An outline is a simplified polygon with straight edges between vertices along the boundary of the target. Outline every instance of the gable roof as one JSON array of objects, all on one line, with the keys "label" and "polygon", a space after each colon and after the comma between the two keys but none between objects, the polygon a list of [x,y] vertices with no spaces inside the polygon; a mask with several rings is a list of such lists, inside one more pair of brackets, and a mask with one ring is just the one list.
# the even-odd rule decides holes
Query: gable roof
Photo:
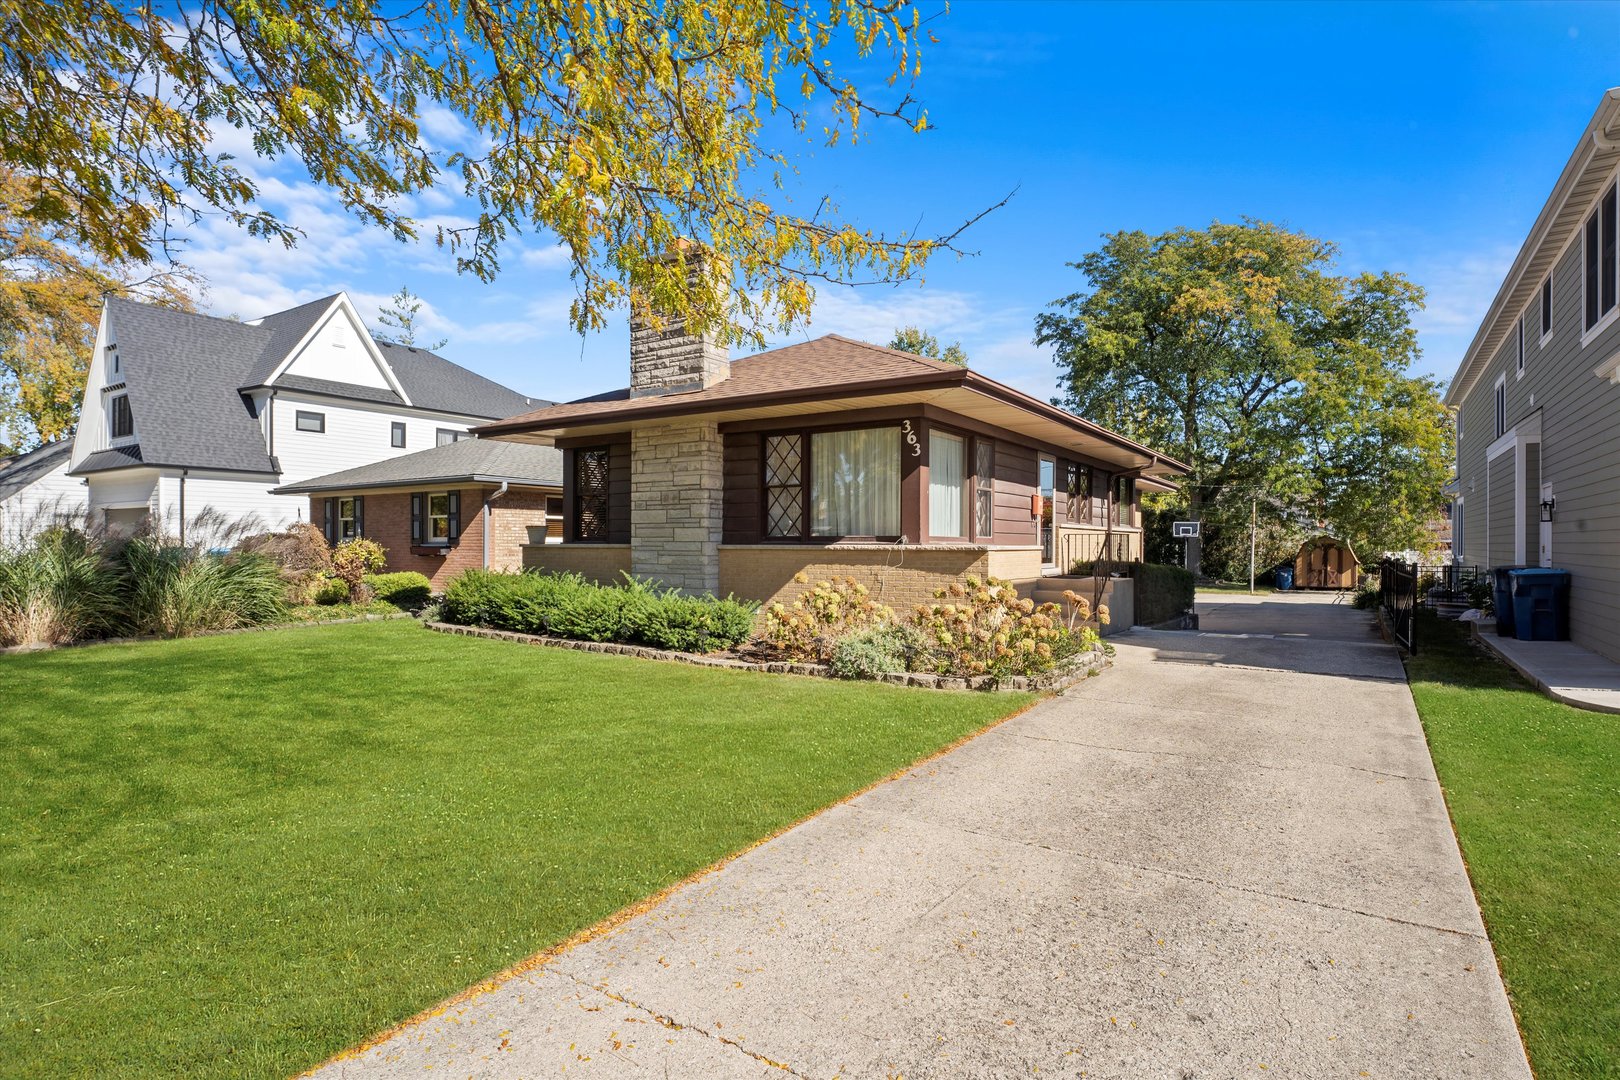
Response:
[{"label": "gable roof", "polygon": [[550,437],[556,432],[582,428],[608,430],[675,416],[717,414],[741,416],[786,415],[785,408],[859,399],[861,406],[923,401],[936,403],[1055,442],[1071,443],[1088,452],[1128,458],[1131,466],[1165,475],[1186,473],[1186,465],[1078,416],[966,368],[836,335],[826,336],[732,361],[726,379],[701,390],[633,398],[624,389],[541,409],[475,429],[480,435],[511,438]]},{"label": "gable roof", "polygon": [[425,349],[378,341],[379,346],[385,359],[417,408],[495,419],[500,419],[552,404],[546,399],[525,396]]},{"label": "gable roof", "polygon": [[1620,87],[1607,89],[1541,210],[1447,388],[1444,399],[1446,405],[1456,405],[1467,395],[1512,331],[1519,315],[1527,308],[1569,241],[1575,236],[1591,204],[1620,162],[1620,137],[1610,132],[1620,118]]},{"label": "gable roof", "polygon": [[561,488],[563,461],[561,452],[553,448],[503,441],[471,438],[313,478],[275,489],[278,495],[461,482],[470,483],[509,483]]},{"label": "gable roof", "polygon": [[304,339],[337,300],[340,294],[332,294],[281,312],[274,313],[256,320],[254,324],[271,332],[271,345],[260,359],[249,371],[243,386],[257,386],[266,384],[279,366],[298,343]]},{"label": "gable roof", "polygon": [[[138,445],[90,454],[73,471],[74,475],[145,465],[275,474],[279,470],[267,450],[260,421],[251,413],[245,391],[263,386],[341,297],[339,293],[247,323],[116,298],[106,300],[111,342],[115,342],[138,436]],[[492,420],[549,403],[522,395],[428,351],[376,343],[414,409]],[[405,400],[392,390],[285,373],[274,381],[275,386],[346,399],[405,407]]]},{"label": "gable roof", "polygon": [[[111,297],[106,302],[111,341],[115,343],[138,437],[138,462],[150,466],[205,467],[218,470],[272,475],[278,471],[267,450],[261,427],[237,389],[253,366],[261,360],[274,334],[262,327]],[[90,455],[74,471],[76,475],[133,465],[127,454],[113,451]]]},{"label": "gable roof", "polygon": [[72,440],[65,439],[45,444],[31,451],[0,461],[0,501],[9,498],[41,479],[57,468],[66,463],[71,452]]}]

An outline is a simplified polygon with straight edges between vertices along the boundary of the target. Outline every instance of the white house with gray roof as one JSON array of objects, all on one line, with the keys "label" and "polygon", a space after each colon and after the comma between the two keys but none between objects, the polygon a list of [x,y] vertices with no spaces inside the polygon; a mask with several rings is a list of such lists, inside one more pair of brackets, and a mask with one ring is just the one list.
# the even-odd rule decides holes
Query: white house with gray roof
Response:
[{"label": "white house with gray roof", "polygon": [[207,507],[236,520],[255,516],[267,528],[281,528],[307,516],[307,499],[274,492],[276,488],[466,438],[469,427],[531,410],[547,402],[520,394],[426,350],[379,342],[370,335],[349,297],[340,293],[247,323],[109,298],[102,311],[68,474],[84,480],[91,517],[114,527],[129,528],[153,518],[177,535]]},{"label": "white house with gray roof", "polygon": [[1571,572],[1570,631],[1575,643],[1620,661],[1620,382],[1620,124],[1620,87],[1606,92],[1572,150],[1448,387],[1445,400],[1456,412],[1458,474],[1453,486],[1452,543],[1456,561],[1482,567],[1541,565]]},{"label": "white house with gray roof", "polygon": [[85,508],[85,492],[83,484],[67,475],[72,442],[60,439],[11,458],[0,458],[0,546],[23,539],[52,524],[79,520]]}]

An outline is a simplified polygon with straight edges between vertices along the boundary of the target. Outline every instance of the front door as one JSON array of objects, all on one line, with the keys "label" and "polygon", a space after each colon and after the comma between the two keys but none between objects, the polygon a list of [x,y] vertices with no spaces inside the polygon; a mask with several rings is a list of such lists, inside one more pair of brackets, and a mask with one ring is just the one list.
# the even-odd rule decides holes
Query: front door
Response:
[{"label": "front door", "polygon": [[[1553,566],[1552,555],[1552,522],[1545,518],[1549,515],[1541,514],[1541,519],[1539,525],[1539,567],[1549,567]],[[1553,495],[1551,484],[1542,484],[1540,491],[1540,503],[1545,504],[1552,501]]]},{"label": "front door", "polygon": [[1040,533],[1043,568],[1055,567],[1054,507],[1055,503],[1055,459],[1042,456],[1039,461],[1039,487],[1041,504],[1040,513]]}]

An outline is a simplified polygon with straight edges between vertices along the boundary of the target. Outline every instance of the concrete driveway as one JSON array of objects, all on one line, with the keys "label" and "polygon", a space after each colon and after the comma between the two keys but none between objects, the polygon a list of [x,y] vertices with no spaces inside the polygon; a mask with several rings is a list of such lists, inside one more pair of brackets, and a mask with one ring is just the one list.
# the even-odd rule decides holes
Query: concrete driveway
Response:
[{"label": "concrete driveway", "polygon": [[1140,632],[1117,639],[1117,668],[922,767],[764,845],[610,932],[317,1074],[325,1078],[430,1076],[885,1077],[1413,1077],[1528,1078],[1529,1072],[1395,652],[1374,637],[1368,617],[1320,596],[1202,604],[1203,634]]}]

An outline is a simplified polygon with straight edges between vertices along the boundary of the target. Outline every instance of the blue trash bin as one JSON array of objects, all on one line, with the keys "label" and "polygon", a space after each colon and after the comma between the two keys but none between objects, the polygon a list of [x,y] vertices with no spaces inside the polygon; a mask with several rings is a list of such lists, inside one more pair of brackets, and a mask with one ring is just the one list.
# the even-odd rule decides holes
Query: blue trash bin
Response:
[{"label": "blue trash bin", "polygon": [[1523,640],[1546,641],[1563,641],[1569,639],[1569,616],[1568,599],[1571,575],[1566,571],[1549,568],[1523,568],[1511,572],[1514,621],[1517,636]]},{"label": "blue trash bin", "polygon": [[1493,585],[1493,604],[1498,636],[1505,637],[1516,637],[1515,613],[1513,605],[1511,573],[1524,568],[1517,566],[1492,567]]},{"label": "blue trash bin", "polygon": [[1292,589],[1293,585],[1294,571],[1292,565],[1281,565],[1275,569],[1275,583],[1278,591],[1288,591]]}]

